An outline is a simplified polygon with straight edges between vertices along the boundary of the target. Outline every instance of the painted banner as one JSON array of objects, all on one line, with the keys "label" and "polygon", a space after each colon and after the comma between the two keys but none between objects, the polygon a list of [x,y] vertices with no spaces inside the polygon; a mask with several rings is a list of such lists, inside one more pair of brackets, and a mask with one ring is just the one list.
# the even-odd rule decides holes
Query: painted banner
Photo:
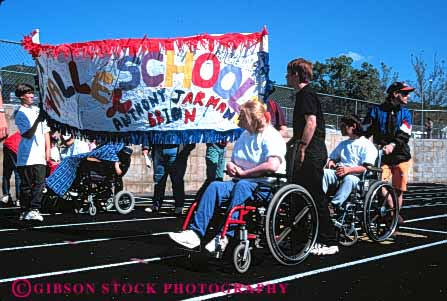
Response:
[{"label": "painted banner", "polygon": [[268,61],[267,34],[265,28],[262,32],[246,34],[201,35],[174,39],[121,39],[57,45],[43,45],[33,42],[32,35],[24,38],[23,45],[35,58],[38,71],[42,104],[52,127],[62,131],[84,136],[119,140],[136,144],[145,143],[166,144],[232,141],[238,137],[241,131],[237,126],[239,106],[246,101],[257,97],[265,99],[269,68]]}]

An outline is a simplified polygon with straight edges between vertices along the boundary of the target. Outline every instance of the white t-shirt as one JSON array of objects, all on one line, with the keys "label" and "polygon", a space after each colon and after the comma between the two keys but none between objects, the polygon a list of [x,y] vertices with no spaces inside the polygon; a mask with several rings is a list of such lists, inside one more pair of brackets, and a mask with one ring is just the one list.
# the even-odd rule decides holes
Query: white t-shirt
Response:
[{"label": "white t-shirt", "polygon": [[274,156],[279,158],[281,162],[279,169],[275,172],[280,173],[286,173],[286,167],[285,157],[286,151],[286,144],[282,136],[276,129],[269,125],[261,133],[252,134],[245,130],[238,139],[233,148],[231,161],[244,170],[252,168],[268,160],[268,158]]},{"label": "white t-shirt", "polygon": [[338,162],[343,166],[353,167],[362,165],[366,163],[374,165],[378,154],[377,150],[373,143],[369,140],[363,136],[357,139],[349,139],[345,140],[338,144],[336,148],[332,151],[329,157],[332,160]]},{"label": "white t-shirt", "polygon": [[61,158],[64,159],[67,157],[72,156],[79,154],[86,153],[90,151],[88,142],[83,141],[78,139],[74,139],[74,142],[68,147],[64,148],[61,152]]},{"label": "white t-shirt", "polygon": [[[34,136],[29,139],[22,136],[19,146],[17,156],[17,166],[24,166],[41,164],[46,166],[45,151],[45,133],[48,133],[50,130],[45,121],[39,123]],[[21,135],[31,128],[38,116],[39,112],[39,108],[32,106],[30,107],[20,106],[15,117],[15,121]]]}]

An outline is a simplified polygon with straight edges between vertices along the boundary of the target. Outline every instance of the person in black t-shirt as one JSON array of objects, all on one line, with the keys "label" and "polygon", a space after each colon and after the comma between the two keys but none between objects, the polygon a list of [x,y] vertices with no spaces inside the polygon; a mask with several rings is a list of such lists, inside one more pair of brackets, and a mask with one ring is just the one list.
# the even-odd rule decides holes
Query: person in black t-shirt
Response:
[{"label": "person in black t-shirt", "polygon": [[325,143],[325,124],[321,107],[321,103],[319,98],[309,85],[312,78],[312,63],[304,59],[301,58],[290,61],[287,67],[287,73],[286,77],[288,86],[292,87],[297,89],[293,118],[293,136],[292,140],[299,140],[303,142],[299,147],[297,155],[298,162],[293,162],[293,171],[292,182],[300,185],[307,189],[314,199],[318,210],[320,226],[318,241],[311,253],[315,255],[332,255],[339,252],[336,239],[335,230],[330,218],[327,200],[322,188],[323,176],[323,170],[327,160],[327,151]]}]

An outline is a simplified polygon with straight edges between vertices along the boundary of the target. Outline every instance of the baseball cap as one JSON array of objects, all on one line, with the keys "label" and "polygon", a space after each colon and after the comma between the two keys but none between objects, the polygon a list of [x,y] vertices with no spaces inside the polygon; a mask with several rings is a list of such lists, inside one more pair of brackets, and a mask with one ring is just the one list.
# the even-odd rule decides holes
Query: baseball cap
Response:
[{"label": "baseball cap", "polygon": [[395,82],[391,84],[386,91],[389,94],[395,92],[402,91],[411,92],[415,90],[415,88],[410,86],[405,83],[401,82]]}]

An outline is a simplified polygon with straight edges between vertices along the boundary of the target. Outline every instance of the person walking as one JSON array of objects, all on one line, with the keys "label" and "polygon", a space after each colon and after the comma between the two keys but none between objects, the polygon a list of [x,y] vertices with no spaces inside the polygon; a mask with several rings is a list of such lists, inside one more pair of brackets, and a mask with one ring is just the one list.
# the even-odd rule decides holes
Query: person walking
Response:
[{"label": "person walking", "polygon": [[[382,104],[371,107],[364,119],[364,126],[367,138],[373,136],[373,142],[383,149],[384,155],[382,161],[382,180],[387,181],[392,180],[392,184],[395,190],[398,199],[399,209],[402,208],[403,200],[403,194],[407,189],[409,162],[411,158],[410,148],[408,144],[411,135],[412,125],[412,116],[409,110],[405,107],[408,103],[410,97],[410,93],[414,91],[414,88],[402,82],[395,82],[388,87],[386,99]],[[399,224],[403,224],[403,218],[399,215]],[[393,206],[390,199],[389,206]]]},{"label": "person walking", "polygon": [[298,58],[289,62],[287,66],[287,73],[286,77],[288,86],[298,90],[295,95],[295,103],[293,115],[293,135],[291,142],[300,140],[297,156],[299,161],[294,163],[292,182],[300,185],[307,189],[314,199],[318,211],[320,226],[316,245],[315,245],[310,254],[319,255],[332,255],[339,252],[334,228],[330,218],[327,198],[323,190],[323,170],[327,160],[327,151],[325,143],[325,122],[323,116],[320,100],[318,96],[309,85],[313,75],[312,69],[313,67],[312,63],[302,58]]}]

